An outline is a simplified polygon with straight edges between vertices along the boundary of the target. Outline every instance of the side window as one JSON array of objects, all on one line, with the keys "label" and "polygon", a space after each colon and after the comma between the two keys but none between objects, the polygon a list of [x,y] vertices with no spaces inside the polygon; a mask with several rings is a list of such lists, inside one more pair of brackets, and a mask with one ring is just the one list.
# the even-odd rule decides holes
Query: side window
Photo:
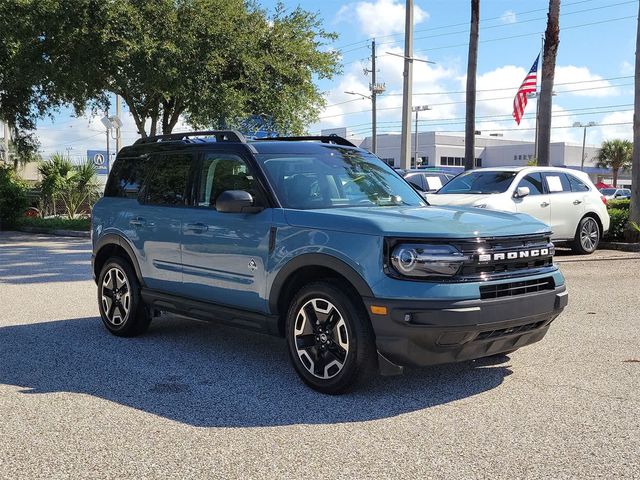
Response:
[{"label": "side window", "polygon": [[188,198],[188,192],[189,174],[193,156],[185,154],[168,154],[170,155],[154,156],[149,160],[152,164],[152,172],[145,188],[145,203],[155,205],[179,206],[187,204]]},{"label": "side window", "polygon": [[405,179],[419,190],[421,191],[425,191],[425,190],[423,182],[423,176],[420,174],[413,174],[406,176]]},{"label": "side window", "polygon": [[546,173],[545,178],[549,193],[559,193],[570,192],[572,191],[571,186],[567,177],[564,173]]},{"label": "side window", "polygon": [[530,191],[530,195],[542,195],[544,192],[542,180],[542,175],[539,173],[533,173],[526,176],[522,179],[518,185],[518,187],[528,187]]},{"label": "side window", "polygon": [[209,153],[204,156],[200,171],[197,201],[197,206],[204,207],[215,207],[216,200],[221,193],[228,190],[241,190],[249,192],[256,200],[258,189],[255,179],[249,170],[247,164],[240,158],[234,155]]},{"label": "side window", "polygon": [[118,158],[115,162],[110,173],[105,189],[105,197],[114,197],[137,198],[146,174],[147,161],[147,157],[140,157],[136,158]]},{"label": "side window", "polygon": [[583,182],[574,176],[572,175],[567,175],[571,187],[571,191],[576,192],[580,192],[589,191],[589,187]]}]

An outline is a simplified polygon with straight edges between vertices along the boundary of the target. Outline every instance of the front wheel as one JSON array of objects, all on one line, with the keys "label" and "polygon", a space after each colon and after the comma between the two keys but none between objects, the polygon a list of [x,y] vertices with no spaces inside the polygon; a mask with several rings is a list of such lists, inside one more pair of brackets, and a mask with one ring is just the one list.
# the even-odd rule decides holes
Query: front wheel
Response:
[{"label": "front wheel", "polygon": [[112,334],[119,336],[134,336],[146,332],[152,317],[148,307],[142,303],[139,283],[131,265],[124,259],[120,257],[112,257],[104,264],[98,279],[98,297],[99,309],[103,323]]},{"label": "front wheel", "polygon": [[371,325],[364,309],[345,295],[345,289],[339,289],[328,282],[323,281],[314,283],[302,288],[293,299],[287,314],[286,335],[291,360],[298,374],[305,383],[312,388],[323,393],[336,394],[344,392],[364,377],[375,367],[375,343]]},{"label": "front wheel", "polygon": [[600,240],[600,229],[597,221],[592,217],[584,217],[579,223],[572,246],[573,251],[578,254],[591,254],[596,250]]}]

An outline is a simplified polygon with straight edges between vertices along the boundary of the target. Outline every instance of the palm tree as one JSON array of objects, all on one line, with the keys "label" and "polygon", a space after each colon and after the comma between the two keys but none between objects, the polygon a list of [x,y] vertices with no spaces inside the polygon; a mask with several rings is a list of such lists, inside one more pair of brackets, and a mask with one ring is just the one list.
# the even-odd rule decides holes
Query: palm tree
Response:
[{"label": "palm tree", "polygon": [[40,185],[43,207],[43,215],[45,212],[57,215],[56,206],[56,202],[59,197],[62,186],[63,178],[73,169],[73,165],[70,160],[60,153],[54,153],[48,161],[41,162],[37,168],[42,177]]},{"label": "palm tree", "polygon": [[548,16],[543,53],[542,76],[540,95],[538,100],[539,104],[538,135],[538,164],[542,166],[548,166],[550,155],[550,137],[552,106],[552,94],[555,72],[556,57],[559,44],[559,24],[560,0],[550,0]]},{"label": "palm tree", "polygon": [[600,168],[612,169],[613,175],[613,186],[617,187],[618,174],[620,169],[626,170],[631,167],[633,152],[633,145],[631,141],[618,139],[608,140],[603,142],[599,153],[597,157],[597,166]]},{"label": "palm tree", "polygon": [[466,113],[465,136],[465,154],[464,167],[466,171],[474,167],[475,157],[475,123],[476,89],[477,63],[479,28],[480,0],[471,0],[471,20],[468,60],[466,94]]}]

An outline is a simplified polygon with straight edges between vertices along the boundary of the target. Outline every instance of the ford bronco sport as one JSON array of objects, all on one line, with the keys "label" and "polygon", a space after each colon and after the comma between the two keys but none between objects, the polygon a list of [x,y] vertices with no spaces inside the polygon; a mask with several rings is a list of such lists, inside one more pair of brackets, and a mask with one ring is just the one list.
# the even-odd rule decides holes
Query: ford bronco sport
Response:
[{"label": "ford bronco sport", "polygon": [[283,138],[248,142],[236,131],[212,131],[164,135],[141,139],[119,152],[107,182],[104,196],[95,206],[92,219],[93,269],[98,288],[98,305],[104,325],[114,335],[131,336],[145,332],[153,316],[164,310],[199,319],[219,321],[286,338],[292,365],[305,383],[322,392],[339,394],[376,367],[383,374],[399,374],[403,368],[469,360],[512,351],[540,340],[568,302],[563,278],[552,260],[554,249],[547,226],[527,215],[458,207],[432,207],[398,174],[373,155],[336,136]]}]

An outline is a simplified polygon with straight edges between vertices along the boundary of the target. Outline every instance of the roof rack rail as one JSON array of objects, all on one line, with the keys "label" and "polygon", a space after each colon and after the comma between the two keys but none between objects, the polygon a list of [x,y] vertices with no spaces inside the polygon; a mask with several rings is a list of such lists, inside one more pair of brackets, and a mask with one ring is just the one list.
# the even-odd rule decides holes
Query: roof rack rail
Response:
[{"label": "roof rack rail", "polygon": [[342,137],[335,134],[329,134],[331,135],[315,136],[302,136],[280,137],[268,137],[256,139],[254,140],[263,141],[318,141],[322,143],[333,144],[342,146],[346,146],[357,147],[356,145]]},{"label": "roof rack rail", "polygon": [[166,141],[187,141],[194,137],[215,137],[216,142],[231,142],[246,143],[245,137],[239,132],[235,130],[211,130],[207,131],[202,131],[184,132],[152,136],[138,139],[133,145],[147,144]]}]

